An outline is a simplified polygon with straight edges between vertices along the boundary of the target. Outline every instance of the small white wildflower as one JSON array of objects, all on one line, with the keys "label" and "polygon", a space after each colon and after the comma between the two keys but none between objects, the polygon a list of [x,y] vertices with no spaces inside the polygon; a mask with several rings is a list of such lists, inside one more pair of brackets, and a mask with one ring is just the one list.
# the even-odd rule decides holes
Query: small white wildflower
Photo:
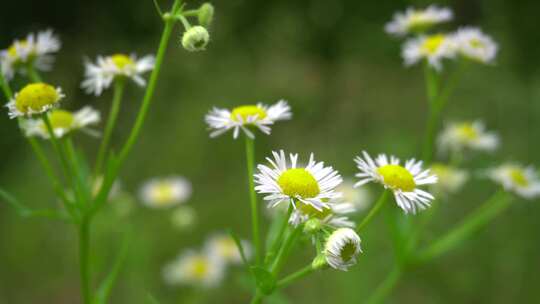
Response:
[{"label": "small white wildflower", "polygon": [[[88,129],[88,126],[96,124],[100,121],[100,116],[99,112],[88,106],[86,106],[78,111],[72,112],[60,109],[54,109],[47,113],[53,131],[56,137],[59,138],[73,131],[81,129],[86,131],[92,134],[96,134],[95,131]],[[49,139],[50,136],[46,126],[42,119],[27,119],[22,122],[21,126],[27,136],[38,136],[45,139]]]},{"label": "small white wildflower", "polygon": [[114,79],[118,77],[126,77],[131,79],[139,86],[145,86],[146,82],[142,75],[154,68],[155,60],[154,55],[148,55],[139,59],[134,55],[129,56],[124,54],[115,54],[115,55],[104,57],[99,55],[95,64],[89,61],[85,62],[85,78],[81,84],[81,87],[89,94],[93,94],[97,96],[101,95],[104,90],[110,87]]},{"label": "small white wildflower", "polygon": [[403,36],[410,33],[424,32],[431,27],[437,24],[449,21],[452,19],[453,15],[452,11],[447,8],[441,8],[435,5],[432,5],[423,10],[409,8],[404,12],[399,12],[395,14],[392,20],[385,25],[385,32],[398,36]]},{"label": "small white wildflower", "polygon": [[397,205],[407,213],[416,213],[418,209],[422,210],[430,206],[431,202],[434,198],[431,194],[418,188],[418,186],[437,183],[437,177],[431,174],[429,169],[422,171],[422,161],[418,161],[414,159],[407,160],[404,166],[400,166],[400,160],[393,156],[388,157],[384,154],[381,154],[374,160],[363,150],[363,158],[359,156],[354,159],[360,172],[355,175],[361,179],[354,185],[358,187],[370,182],[374,182],[382,184],[385,188],[392,191],[396,200]]},{"label": "small white wildflower", "polygon": [[487,132],[483,123],[477,120],[478,121],[466,122],[457,122],[446,125],[439,136],[438,141],[438,145],[441,152],[447,152],[449,151],[460,152],[467,149],[492,152],[499,146],[499,137],[493,132]]},{"label": "small white wildflower", "polygon": [[469,175],[467,171],[447,165],[440,163],[436,163],[431,166],[431,171],[436,175],[438,179],[437,183],[432,185],[431,188],[433,192],[439,194],[443,195],[452,194],[457,192],[461,189],[468,179]]},{"label": "small white wildflower", "polygon": [[215,256],[209,255],[205,253],[200,253],[193,250],[187,250],[173,261],[165,266],[163,270],[163,278],[166,283],[170,285],[188,285],[209,288],[218,286],[224,277],[225,269],[223,261]]},{"label": "small white wildflower", "polygon": [[257,128],[262,132],[268,135],[271,131],[270,126],[277,121],[290,119],[292,115],[289,106],[286,101],[281,100],[270,107],[260,103],[256,105],[247,105],[236,107],[231,111],[227,109],[214,108],[206,115],[205,120],[211,130],[210,137],[216,137],[232,129],[233,131],[233,138],[237,138],[241,129],[249,138],[255,138],[254,134],[250,128],[253,127]]},{"label": "small white wildflower", "polygon": [[6,105],[9,111],[9,117],[12,118],[23,116],[29,116],[46,112],[57,106],[60,100],[65,97],[60,87],[55,88],[49,84],[41,83],[33,83],[27,85],[17,93],[15,95]]},{"label": "small white wildflower", "polygon": [[371,202],[372,196],[369,190],[365,187],[355,188],[354,186],[355,182],[351,179],[345,179],[342,184],[337,187],[337,192],[342,193],[342,200],[346,202],[351,203],[357,211],[361,211],[366,210],[369,206]]},{"label": "small white wildflower", "polygon": [[428,36],[422,36],[411,38],[405,42],[402,51],[402,55],[405,65],[408,66],[413,65],[422,60],[427,60],[428,64],[438,71],[442,69],[442,60],[456,57],[456,46],[453,37],[443,34],[435,34]]},{"label": "small white wildflower", "polygon": [[191,196],[192,190],[191,183],[183,177],[179,176],[170,176],[172,177],[160,178],[153,178],[146,182],[141,188],[140,193],[140,197],[146,206],[154,208],[168,208],[184,202]]},{"label": "small white wildflower", "polygon": [[525,167],[517,164],[507,163],[499,166],[488,171],[488,176],[494,181],[502,185],[505,190],[513,192],[526,199],[532,199],[540,196],[540,179],[535,169],[531,166]]},{"label": "small white wildflower", "polygon": [[472,27],[462,27],[453,35],[453,39],[457,48],[458,53],[468,59],[486,64],[492,63],[496,56],[498,48],[497,44],[493,40],[493,39],[481,31],[480,29]]},{"label": "small white wildflower", "polygon": [[[218,233],[211,236],[207,241],[205,247],[207,254],[214,256],[219,259],[222,259],[225,263],[238,264],[242,263],[242,259],[241,254],[233,238],[227,234],[223,233]],[[251,247],[247,241],[242,241],[242,245],[246,258],[249,258],[251,254]]]},{"label": "small white wildflower", "polygon": [[362,252],[361,247],[361,242],[360,238],[356,232],[349,228],[340,228],[332,233],[328,238],[325,245],[325,254],[328,265],[335,269],[346,271],[352,266],[356,264],[356,258],[359,253]]}]

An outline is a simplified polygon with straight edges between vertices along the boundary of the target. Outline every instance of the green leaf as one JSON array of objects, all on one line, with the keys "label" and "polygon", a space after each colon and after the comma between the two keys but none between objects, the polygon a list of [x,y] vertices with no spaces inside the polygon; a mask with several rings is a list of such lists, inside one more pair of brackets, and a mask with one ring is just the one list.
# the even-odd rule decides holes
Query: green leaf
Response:
[{"label": "green leaf", "polygon": [[276,279],[270,272],[262,267],[258,266],[252,266],[251,268],[251,272],[252,272],[256,282],[256,284],[260,291],[267,295],[272,293],[275,289],[277,284]]}]

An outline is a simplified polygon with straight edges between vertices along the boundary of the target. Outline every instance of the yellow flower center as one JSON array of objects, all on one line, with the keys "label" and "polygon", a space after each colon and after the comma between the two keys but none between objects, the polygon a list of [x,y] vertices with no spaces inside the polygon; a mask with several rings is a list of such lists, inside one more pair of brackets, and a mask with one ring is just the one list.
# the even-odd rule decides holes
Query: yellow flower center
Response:
[{"label": "yellow flower center", "polygon": [[290,169],[282,173],[278,179],[277,183],[285,194],[291,197],[299,196],[303,198],[311,198],[317,196],[320,192],[319,186],[315,178],[306,170],[302,168],[298,168],[294,169]]},{"label": "yellow flower center", "polygon": [[57,91],[53,86],[43,83],[34,83],[26,86],[16,95],[15,105],[18,111],[22,113],[27,113],[31,111],[37,112],[42,111],[44,107],[56,104],[59,101],[60,97]]},{"label": "yellow flower center", "polygon": [[351,260],[354,256],[356,252],[356,245],[352,242],[347,242],[342,248],[340,253],[341,259],[345,262],[347,262]]},{"label": "yellow flower center", "polygon": [[300,201],[297,205],[297,210],[299,210],[302,214],[307,215],[311,217],[319,219],[323,219],[325,218],[332,213],[332,209],[324,207],[323,208],[322,210],[318,210],[311,205],[309,204],[305,204],[301,202]]},{"label": "yellow flower center", "polygon": [[152,191],[152,195],[155,202],[159,204],[164,204],[169,203],[175,200],[175,197],[173,188],[169,183],[161,182],[163,183],[159,183],[153,187]]},{"label": "yellow flower center", "polygon": [[122,69],[127,68],[125,67],[131,66],[135,64],[133,60],[130,57],[123,54],[115,54],[111,56],[112,63],[113,62],[116,66],[117,68]]},{"label": "yellow flower center", "polygon": [[414,190],[416,186],[413,175],[409,171],[403,167],[399,165],[387,165],[380,167],[376,170],[383,178],[385,184],[393,189],[397,189],[401,190],[405,192],[410,192]]},{"label": "yellow flower center", "polygon": [[471,47],[479,49],[484,48],[485,48],[485,45],[480,39],[474,38],[470,40],[469,43]]},{"label": "yellow flower center", "polygon": [[192,272],[195,277],[200,279],[204,279],[207,275],[209,270],[209,265],[207,259],[203,257],[195,257],[192,263]]},{"label": "yellow flower center", "polygon": [[7,50],[7,53],[9,57],[13,58],[17,58],[19,54],[18,54],[17,50],[17,46],[25,48],[28,47],[29,43],[25,40],[21,40],[16,43],[12,44]]},{"label": "yellow flower center", "polygon": [[460,137],[467,140],[473,140],[477,139],[479,135],[476,129],[469,123],[464,123],[460,125],[459,125],[457,129]]},{"label": "yellow flower center", "polygon": [[238,250],[235,243],[231,238],[225,237],[222,239],[218,240],[218,247],[221,254],[223,256],[227,258],[235,258],[238,253]]},{"label": "yellow flower center", "polygon": [[49,118],[51,125],[53,129],[69,129],[73,126],[74,120],[73,114],[67,111],[57,109],[59,110],[54,110],[49,113]]},{"label": "yellow flower center", "polygon": [[426,38],[422,45],[422,49],[423,49],[425,53],[431,55],[437,52],[439,48],[445,40],[445,36],[441,34],[435,34],[437,35],[433,35]]},{"label": "yellow flower center", "polygon": [[234,121],[240,121],[239,119],[240,117],[242,121],[247,121],[248,117],[252,117],[256,116],[258,120],[260,120],[266,118],[267,114],[265,110],[258,106],[252,105],[244,105],[246,106],[241,106],[234,108],[231,114],[231,119]]},{"label": "yellow flower center", "polygon": [[513,182],[518,185],[524,187],[528,186],[529,182],[523,171],[524,170],[522,170],[518,168],[511,169],[510,176]]}]

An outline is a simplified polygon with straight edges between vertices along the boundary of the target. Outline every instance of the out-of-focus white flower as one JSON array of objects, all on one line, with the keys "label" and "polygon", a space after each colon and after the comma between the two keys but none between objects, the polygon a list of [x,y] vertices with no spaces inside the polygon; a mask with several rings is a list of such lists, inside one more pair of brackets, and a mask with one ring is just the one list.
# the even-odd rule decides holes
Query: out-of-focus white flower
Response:
[{"label": "out-of-focus white flower", "polygon": [[356,257],[361,251],[361,242],[360,238],[355,231],[349,228],[340,228],[332,233],[327,240],[325,246],[325,251],[324,251],[327,263],[332,267],[339,270],[346,271],[356,263]]},{"label": "out-of-focus white flower", "polygon": [[126,77],[131,79],[139,86],[145,86],[146,82],[142,75],[143,74],[153,69],[155,64],[155,59],[153,55],[148,55],[139,59],[134,55],[129,56],[124,54],[115,54],[115,55],[103,57],[104,56],[98,56],[96,63],[88,61],[85,62],[85,78],[81,84],[81,87],[89,94],[93,94],[97,96],[101,95],[104,90],[109,88],[115,78],[120,77]]},{"label": "out-of-focus white flower", "polygon": [[431,194],[418,188],[418,186],[437,183],[437,177],[431,174],[430,169],[422,170],[422,161],[417,161],[413,159],[406,161],[404,166],[400,166],[400,160],[393,156],[388,157],[384,154],[380,154],[374,161],[365,151],[362,151],[363,158],[359,156],[354,159],[360,172],[355,175],[361,179],[354,185],[358,187],[370,182],[374,182],[382,184],[385,188],[392,191],[399,207],[403,209],[406,213],[416,213],[418,209],[422,210],[430,206],[431,202],[434,198]]},{"label": "out-of-focus white flower", "polygon": [[30,64],[31,65],[38,70],[47,71],[51,69],[54,58],[51,54],[56,52],[60,49],[61,45],[60,41],[51,29],[34,33],[28,34],[26,38],[21,40],[15,40],[10,47],[4,50],[0,51],[0,61],[1,71],[5,78],[9,80],[13,77],[16,71],[25,71],[26,65]]},{"label": "out-of-focus white flower", "polygon": [[60,87],[56,88],[48,84],[42,83],[33,83],[27,85],[17,93],[15,95],[6,105],[9,111],[8,116],[12,118],[23,116],[31,116],[35,114],[40,114],[46,112],[55,107],[58,106],[60,100],[65,97]]},{"label": "out-of-focus white flower", "polygon": [[173,211],[171,218],[173,226],[180,230],[184,230],[194,226],[197,221],[197,215],[194,209],[188,206],[180,206]]},{"label": "out-of-focus white flower", "polygon": [[[207,241],[205,247],[207,254],[214,256],[219,259],[222,259],[225,263],[240,264],[242,260],[241,254],[233,238],[227,234],[222,233],[218,233],[211,236]],[[247,241],[242,241],[242,245],[246,258],[249,258],[251,254],[251,247]]]},{"label": "out-of-focus white flower", "polygon": [[312,153],[306,167],[301,166],[297,167],[298,154],[289,154],[290,164],[287,164],[287,158],[283,149],[279,152],[272,152],[274,159],[266,158],[271,166],[259,164],[257,167],[259,172],[255,176],[255,183],[258,185],[254,188],[258,193],[265,194],[264,200],[268,201],[269,207],[273,207],[283,202],[290,203],[296,208],[302,208],[305,204],[319,211],[322,211],[324,207],[328,208],[330,203],[342,196],[334,190],[342,181],[341,177],[338,172],[331,167],[325,167],[323,162],[316,162]]},{"label": "out-of-focus white flower", "polygon": [[[88,129],[88,126],[96,124],[100,121],[100,116],[99,112],[88,106],[87,106],[75,112],[72,112],[60,109],[54,109],[47,113],[52,129],[56,137],[59,138],[75,130],[84,130],[92,134],[96,134],[95,131]],[[46,126],[42,119],[27,119],[22,122],[21,126],[27,136],[38,136],[48,140],[50,136]]]},{"label": "out-of-focus white flower", "polygon": [[461,122],[451,123],[445,126],[438,139],[438,143],[439,149],[443,152],[451,151],[460,152],[466,149],[492,152],[499,146],[499,137],[493,132],[486,132],[484,124],[480,121],[473,121],[471,122]]},{"label": "out-of-focus white flower", "polygon": [[164,267],[163,272],[164,281],[168,284],[173,285],[188,285],[208,288],[218,286],[224,276],[225,270],[225,266],[222,260],[215,256],[207,254],[203,252],[200,253],[193,250],[187,250],[175,260]]},{"label": "out-of-focus white flower", "polygon": [[214,108],[206,115],[205,120],[211,130],[210,137],[216,137],[232,129],[233,131],[233,138],[237,138],[241,129],[249,138],[255,138],[254,134],[250,128],[256,128],[267,135],[271,133],[271,126],[277,121],[290,119],[292,115],[288,103],[283,100],[279,100],[276,104],[269,106],[260,103],[256,105],[247,105],[236,107],[231,111],[227,109]]},{"label": "out-of-focus white flower", "polygon": [[453,18],[453,12],[448,8],[441,8],[435,5],[432,5],[422,10],[412,8],[408,8],[405,12],[397,12],[394,16],[392,20],[385,25],[385,32],[398,36],[404,36],[410,33],[420,33],[425,31],[437,24],[449,21]]},{"label": "out-of-focus white flower", "polygon": [[154,208],[166,208],[174,206],[184,202],[191,196],[192,190],[191,183],[183,177],[179,176],[170,176],[172,177],[160,178],[155,178],[148,180],[141,188],[140,193],[140,197],[145,205]]},{"label": "out-of-focus white flower", "polygon": [[437,70],[442,70],[442,60],[456,57],[456,46],[453,37],[443,34],[436,34],[428,36],[422,36],[411,38],[405,42],[402,52],[402,56],[405,64],[407,66],[413,65],[422,60],[427,60],[430,66]]},{"label": "out-of-focus white flower", "polygon": [[459,191],[463,186],[468,179],[469,175],[467,171],[447,165],[440,163],[436,163],[431,166],[431,171],[436,175],[438,179],[437,183],[432,185],[431,188],[434,193],[445,195],[455,193]]},{"label": "out-of-focus white flower", "polygon": [[472,27],[462,27],[453,35],[453,39],[457,48],[458,53],[468,59],[486,64],[493,62],[497,53],[498,47],[491,37],[482,32],[480,29]]},{"label": "out-of-focus white flower", "polygon": [[508,163],[492,169],[488,171],[488,176],[494,181],[502,185],[506,191],[511,191],[526,199],[532,199],[540,196],[540,179],[536,171],[532,166],[526,167],[516,164]]},{"label": "out-of-focus white flower", "polygon": [[371,203],[372,196],[369,190],[365,187],[355,188],[354,186],[355,182],[351,179],[345,179],[342,184],[337,187],[337,192],[342,193],[342,200],[345,202],[351,203],[358,212],[362,211],[368,208]]}]

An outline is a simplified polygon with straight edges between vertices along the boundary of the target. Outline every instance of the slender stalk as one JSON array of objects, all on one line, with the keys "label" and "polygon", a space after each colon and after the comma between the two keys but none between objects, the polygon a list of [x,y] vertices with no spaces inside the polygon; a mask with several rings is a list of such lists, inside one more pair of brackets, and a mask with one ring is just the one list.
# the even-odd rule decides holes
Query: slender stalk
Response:
[{"label": "slender stalk", "polygon": [[8,100],[12,98],[13,94],[13,93],[2,72],[0,70],[0,86],[4,94]]},{"label": "slender stalk", "polygon": [[274,257],[278,250],[283,240],[284,235],[291,215],[294,208],[294,207],[291,203],[288,208],[287,214],[283,219],[280,225],[280,227],[278,233],[273,241],[267,254],[265,260],[266,263],[269,263],[274,260]]},{"label": "slender stalk", "polygon": [[96,177],[101,173],[111,136],[115,126],[120,108],[121,103],[125,85],[125,77],[115,78],[114,85],[114,93],[109,114],[109,116],[104,133],[103,139],[100,145],[96,161],[95,173],[94,176]]},{"label": "slender stalk", "polygon": [[286,286],[295,281],[302,278],[311,273],[315,270],[312,266],[311,263],[303,268],[293,273],[278,281],[277,284],[276,288],[279,289],[286,287]]},{"label": "slender stalk", "polygon": [[417,262],[427,262],[447,252],[460,244],[479,229],[495,218],[510,206],[511,200],[504,191],[501,190],[497,192],[489,199],[469,215],[459,224],[433,243],[419,254],[417,258]]},{"label": "slender stalk", "polygon": [[302,231],[303,225],[299,225],[293,229],[288,236],[284,243],[281,247],[276,258],[273,263],[271,268],[271,272],[274,276],[278,275],[291,249],[297,240]]},{"label": "slender stalk", "polygon": [[82,300],[83,304],[89,304],[91,300],[90,287],[89,257],[90,230],[89,229],[90,221],[86,218],[82,220],[82,221],[79,227],[79,251],[80,273],[80,280],[81,292]]},{"label": "slender stalk", "polygon": [[67,160],[57,138],[48,116],[47,113],[45,113],[41,115],[41,116],[49,134],[50,140],[54,149],[60,160],[61,166],[66,179],[69,181],[71,177]]},{"label": "slender stalk", "polygon": [[264,296],[258,291],[257,290],[256,294],[255,294],[250,302],[250,304],[258,304],[262,303]]},{"label": "slender stalk", "polygon": [[33,82],[42,82],[41,76],[39,74],[35,69],[33,65],[32,64],[28,64],[27,66],[27,70],[28,76]]},{"label": "slender stalk", "polygon": [[363,229],[366,225],[370,223],[374,216],[376,215],[387,200],[388,196],[389,190],[384,190],[384,191],[381,195],[377,201],[370,210],[369,212],[359,225],[357,227],[357,231],[359,231]]},{"label": "slender stalk", "polygon": [[437,72],[426,62],[424,70],[425,72],[426,89],[426,93],[428,101],[429,111],[429,116],[426,128],[426,133],[423,146],[422,154],[422,158],[426,163],[430,163],[432,158],[433,153],[433,149],[436,132],[439,123],[440,111],[442,110],[439,106],[437,102],[437,97],[439,93],[438,78]]},{"label": "slender stalk", "polygon": [[376,289],[366,302],[366,304],[376,304],[383,303],[384,299],[390,294],[397,284],[403,272],[395,265],[393,269]]},{"label": "slender stalk", "polygon": [[254,144],[254,140],[246,135],[246,157],[247,169],[249,192],[251,211],[252,233],[253,241],[255,249],[256,262],[259,266],[262,261],[262,245],[260,236],[259,225],[259,215],[257,199],[255,191],[254,180],[255,153]]}]

